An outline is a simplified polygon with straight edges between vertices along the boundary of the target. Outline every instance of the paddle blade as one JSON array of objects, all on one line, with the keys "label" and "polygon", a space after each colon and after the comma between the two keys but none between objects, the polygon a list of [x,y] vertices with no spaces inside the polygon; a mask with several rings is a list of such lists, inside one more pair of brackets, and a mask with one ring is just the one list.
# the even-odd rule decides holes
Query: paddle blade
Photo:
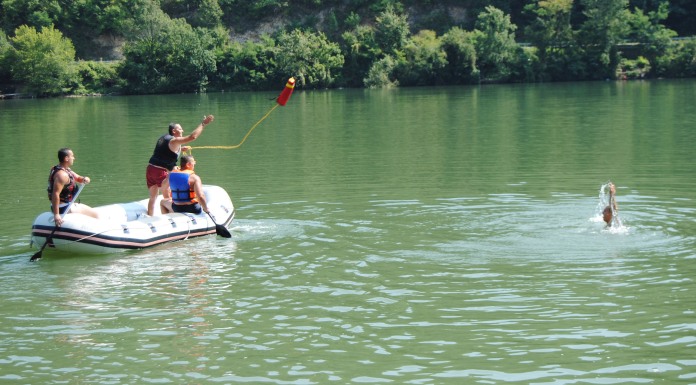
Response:
[{"label": "paddle blade", "polygon": [[42,254],[43,248],[36,253],[30,258],[30,262],[35,262],[37,260],[42,258]]},{"label": "paddle blade", "polygon": [[215,225],[216,230],[216,234],[222,237],[227,238],[231,238],[231,235],[229,231],[225,226],[218,224],[217,223],[212,215],[208,211],[208,216],[210,217],[212,221]]},{"label": "paddle blade", "polygon": [[224,226],[222,225],[216,224],[216,234],[222,237],[227,238],[231,238],[231,234],[228,229]]},{"label": "paddle blade", "polygon": [[45,248],[48,244],[52,242],[52,238],[54,231],[55,233],[56,228],[54,228],[52,232],[50,234],[46,239],[44,243],[38,252],[33,255],[30,259],[30,262],[34,262],[37,260],[42,258],[42,253]]}]

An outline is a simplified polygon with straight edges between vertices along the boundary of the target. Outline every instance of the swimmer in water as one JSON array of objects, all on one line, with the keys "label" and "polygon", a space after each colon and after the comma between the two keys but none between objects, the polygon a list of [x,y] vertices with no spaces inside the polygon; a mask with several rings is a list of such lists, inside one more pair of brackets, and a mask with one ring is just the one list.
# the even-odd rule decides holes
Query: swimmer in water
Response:
[{"label": "swimmer in water", "polygon": [[615,185],[610,181],[607,186],[609,189],[609,204],[604,208],[602,213],[603,219],[607,224],[608,227],[610,227],[614,217],[618,212],[618,206],[616,202],[616,190]]}]

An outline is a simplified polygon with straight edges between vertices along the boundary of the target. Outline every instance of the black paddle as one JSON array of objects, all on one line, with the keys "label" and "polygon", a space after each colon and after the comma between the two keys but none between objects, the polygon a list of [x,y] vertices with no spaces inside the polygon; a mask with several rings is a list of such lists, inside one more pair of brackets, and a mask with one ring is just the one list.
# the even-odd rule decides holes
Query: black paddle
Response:
[{"label": "black paddle", "polygon": [[[47,238],[45,242],[38,252],[33,255],[30,259],[30,262],[33,262],[37,260],[42,258],[42,253],[45,248],[51,241],[52,236],[58,228],[57,224],[51,232]],[[72,200],[71,200],[61,216],[62,219],[69,211],[72,204],[77,198],[83,189],[85,185],[81,183],[77,192],[74,196]]]},{"label": "black paddle", "polygon": [[215,219],[214,219],[210,213],[209,211],[208,214],[211,219],[215,225],[216,230],[216,234],[222,237],[227,238],[231,238],[231,234],[228,229],[224,226],[216,223]]}]

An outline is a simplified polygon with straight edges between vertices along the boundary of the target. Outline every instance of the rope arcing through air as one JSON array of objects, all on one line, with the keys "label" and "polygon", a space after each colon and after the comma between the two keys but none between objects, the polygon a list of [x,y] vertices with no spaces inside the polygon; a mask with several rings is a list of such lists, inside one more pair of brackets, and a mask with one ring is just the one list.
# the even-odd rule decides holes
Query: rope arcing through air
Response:
[{"label": "rope arcing through air", "polygon": [[191,149],[236,149],[240,147],[246,140],[253,130],[264,120],[280,105],[276,103],[259,121],[254,124],[244,137],[241,142],[236,145],[226,146],[201,146],[191,147]]}]

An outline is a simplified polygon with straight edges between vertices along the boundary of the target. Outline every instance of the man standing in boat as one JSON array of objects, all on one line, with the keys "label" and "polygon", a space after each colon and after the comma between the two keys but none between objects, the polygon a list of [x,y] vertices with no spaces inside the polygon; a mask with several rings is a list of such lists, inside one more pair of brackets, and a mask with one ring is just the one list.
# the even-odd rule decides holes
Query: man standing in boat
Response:
[{"label": "man standing in boat", "polygon": [[204,127],[215,119],[212,115],[207,115],[199,125],[188,136],[183,136],[183,129],[179,123],[171,123],[169,126],[169,132],[158,139],[146,170],[146,179],[149,192],[149,199],[147,211],[147,215],[151,216],[153,215],[155,203],[161,188],[164,198],[169,198],[169,193],[162,186],[162,182],[167,178],[168,172],[172,171],[176,166],[176,162],[182,151],[188,151],[190,147],[181,145],[194,141],[202,132]]},{"label": "man standing in boat", "polygon": [[201,178],[193,172],[196,164],[195,159],[189,155],[185,155],[181,157],[179,169],[169,173],[168,177],[163,184],[164,188],[168,186],[171,192],[171,199],[163,199],[160,203],[160,208],[163,214],[171,212],[199,214],[203,212],[209,213],[205,196],[203,191]]},{"label": "man standing in boat", "polygon": [[[61,226],[63,222],[61,215],[65,212],[73,198],[78,191],[77,183],[86,184],[90,183],[90,178],[85,176],[81,176],[71,170],[75,157],[73,151],[69,148],[61,148],[58,152],[58,156],[59,164],[52,168],[49,175],[47,190],[56,226]],[[98,212],[89,206],[81,203],[73,202],[70,206],[69,213],[78,213],[96,218],[99,218]]]}]

